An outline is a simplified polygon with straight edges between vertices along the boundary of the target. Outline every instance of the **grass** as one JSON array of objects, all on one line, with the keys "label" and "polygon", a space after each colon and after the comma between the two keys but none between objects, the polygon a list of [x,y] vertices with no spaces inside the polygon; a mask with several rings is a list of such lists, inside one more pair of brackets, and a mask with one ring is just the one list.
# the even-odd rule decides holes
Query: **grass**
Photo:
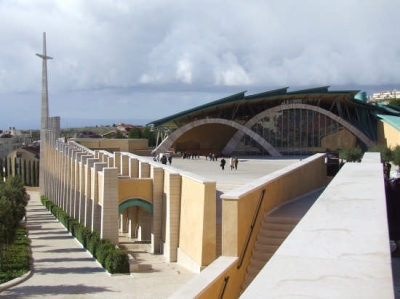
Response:
[{"label": "grass", "polygon": [[0,266],[0,284],[4,283],[19,277],[26,273],[30,270],[31,261],[30,248],[30,241],[27,235],[27,230],[24,226],[17,229],[17,235],[14,244],[10,246],[10,248],[1,252],[2,258],[2,262]]}]

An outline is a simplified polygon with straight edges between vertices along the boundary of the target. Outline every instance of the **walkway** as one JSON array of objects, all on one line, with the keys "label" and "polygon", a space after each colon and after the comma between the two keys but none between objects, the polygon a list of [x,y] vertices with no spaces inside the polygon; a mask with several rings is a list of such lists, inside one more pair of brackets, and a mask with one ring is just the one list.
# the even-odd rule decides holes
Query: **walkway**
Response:
[{"label": "walkway", "polygon": [[3,291],[0,295],[9,298],[142,298],[166,298],[195,275],[175,264],[165,263],[164,272],[136,273],[129,275],[116,275],[110,276],[91,256],[65,229],[47,210],[40,202],[38,192],[29,192],[31,196],[27,209],[27,226],[29,230],[29,236],[31,240],[34,269],[29,278],[25,281],[7,290]]}]

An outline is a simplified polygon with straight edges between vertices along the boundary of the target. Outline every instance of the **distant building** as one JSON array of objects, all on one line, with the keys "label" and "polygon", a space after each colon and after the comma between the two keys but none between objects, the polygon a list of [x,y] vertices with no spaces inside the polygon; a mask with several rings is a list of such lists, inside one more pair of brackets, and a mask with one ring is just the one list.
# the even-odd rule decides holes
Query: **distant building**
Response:
[{"label": "distant building", "polygon": [[398,91],[395,89],[391,91],[383,91],[378,93],[374,93],[369,99],[368,102],[382,102],[386,104],[388,104],[390,100],[395,99],[400,99],[400,91]]},{"label": "distant building", "polygon": [[117,133],[121,134],[124,138],[128,138],[130,130],[134,128],[139,128],[141,131],[143,128],[143,126],[135,126],[130,124],[120,123],[112,130],[104,134],[103,135],[104,138],[111,138],[111,139],[115,138],[115,137]]},{"label": "distant building", "polygon": [[8,153],[7,158],[2,163],[2,177],[13,176],[20,176],[26,186],[38,186],[39,180],[39,166],[40,148],[38,144],[32,146],[25,146],[12,151]]},{"label": "distant building", "polygon": [[102,138],[102,136],[98,134],[91,131],[81,131],[83,132],[78,132],[75,137],[78,138]]},{"label": "distant building", "polygon": [[7,130],[0,130],[0,158],[5,158],[8,154],[8,153],[21,147],[26,146],[31,143],[32,137],[31,139],[31,134],[22,134],[20,130],[16,130],[16,128],[15,127],[11,127]]}]

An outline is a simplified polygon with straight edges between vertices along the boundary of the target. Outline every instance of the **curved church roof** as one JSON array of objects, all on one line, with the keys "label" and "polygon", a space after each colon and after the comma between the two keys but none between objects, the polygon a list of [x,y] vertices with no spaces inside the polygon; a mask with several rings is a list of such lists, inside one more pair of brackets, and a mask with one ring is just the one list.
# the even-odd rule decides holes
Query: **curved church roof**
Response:
[{"label": "curved church roof", "polygon": [[400,109],[387,107],[380,105],[370,104],[366,102],[366,97],[358,90],[342,90],[330,91],[328,86],[292,91],[288,91],[288,87],[245,96],[246,91],[240,92],[227,97],[198,106],[154,121],[147,124],[156,127],[177,128],[187,123],[200,119],[211,117],[215,117],[239,121],[248,119],[252,116],[268,108],[285,103],[294,103],[297,101],[306,101],[312,105],[323,106],[328,110],[332,111],[339,115],[345,112],[341,110],[348,106],[363,108],[369,110],[375,114],[379,114],[400,116]]}]

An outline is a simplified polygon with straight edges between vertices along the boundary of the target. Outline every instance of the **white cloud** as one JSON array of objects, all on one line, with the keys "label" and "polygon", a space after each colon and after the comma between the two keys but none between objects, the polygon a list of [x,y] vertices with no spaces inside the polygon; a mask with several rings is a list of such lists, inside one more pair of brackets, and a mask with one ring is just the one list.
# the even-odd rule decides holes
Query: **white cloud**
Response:
[{"label": "white cloud", "polygon": [[[143,90],[147,92],[164,92],[162,98],[179,98],[173,92],[199,92],[199,96],[182,96],[180,101],[186,101],[189,107],[199,103],[202,92],[205,103],[211,94],[217,92],[215,99],[225,91],[241,92],[244,85],[248,91],[289,86],[350,85],[374,85],[385,84],[400,88],[400,37],[396,20],[400,6],[400,2],[390,0],[370,1],[367,6],[362,0],[317,1],[313,0],[296,1],[282,0],[217,1],[205,0],[201,2],[165,0],[146,1],[102,0],[52,0],[1,0],[0,5],[0,35],[2,39],[0,50],[0,94],[6,98],[9,105],[23,105],[21,97],[14,96],[19,93],[30,93],[32,97],[40,98],[41,62],[34,54],[42,51],[42,32],[46,30],[48,55],[56,58],[48,63],[50,93],[54,93],[49,106],[62,107],[67,95],[71,96],[69,104],[60,112],[74,114],[73,110],[82,100],[78,91],[96,91],[96,99],[103,97],[103,101],[94,102],[95,110],[106,115],[111,111],[98,106],[113,100],[112,93],[127,90],[133,99]],[[1,113],[0,120],[12,117],[11,113]],[[153,116],[152,112],[141,111],[137,118],[147,113],[149,119]],[[169,114],[169,110],[164,110],[164,116]],[[142,95],[135,98],[143,100]]]}]

